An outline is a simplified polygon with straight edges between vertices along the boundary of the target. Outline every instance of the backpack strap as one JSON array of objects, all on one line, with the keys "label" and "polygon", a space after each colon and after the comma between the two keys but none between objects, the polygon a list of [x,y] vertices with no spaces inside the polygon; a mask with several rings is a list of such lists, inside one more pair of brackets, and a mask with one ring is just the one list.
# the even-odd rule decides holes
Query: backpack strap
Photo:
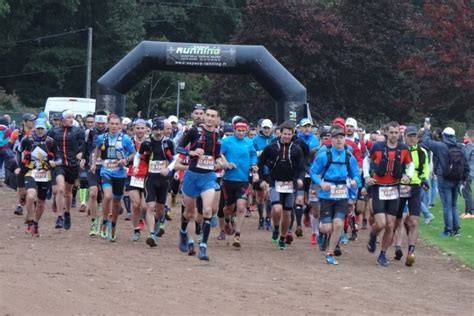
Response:
[{"label": "backpack strap", "polygon": [[[321,178],[324,179],[324,177],[329,168],[332,163],[336,163],[332,160],[332,150],[331,152],[332,145],[328,145],[326,150],[327,160],[326,164],[321,175]],[[352,155],[345,145],[345,161],[344,163],[346,167],[348,177],[350,174],[350,159]]]},{"label": "backpack strap", "polygon": [[424,165],[426,158],[425,152],[423,150],[418,144],[416,148],[416,149],[418,157],[418,168],[416,168],[417,174],[418,172],[418,176],[421,180],[421,177],[423,173]]}]

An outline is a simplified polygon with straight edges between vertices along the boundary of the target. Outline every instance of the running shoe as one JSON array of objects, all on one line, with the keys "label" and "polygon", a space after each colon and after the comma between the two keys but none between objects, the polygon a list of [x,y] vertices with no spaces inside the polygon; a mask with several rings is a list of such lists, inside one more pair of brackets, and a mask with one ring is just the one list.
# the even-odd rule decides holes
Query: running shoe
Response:
[{"label": "running shoe", "polygon": [[32,234],[33,228],[33,223],[29,221],[27,221],[25,229],[25,234]]},{"label": "running shoe", "polygon": [[296,237],[301,238],[303,237],[303,230],[301,226],[298,226],[295,231],[295,233]]},{"label": "running shoe", "polygon": [[268,232],[269,231],[272,229],[271,221],[269,217],[268,216],[265,220],[265,228]]},{"label": "running shoe", "polygon": [[320,251],[325,251],[327,247],[327,239],[326,234],[322,234],[320,233],[317,238],[317,242],[319,246]]},{"label": "running shoe", "polygon": [[201,243],[199,248],[199,252],[198,257],[199,259],[205,261],[209,261],[209,256],[208,258],[206,251],[207,253],[207,245],[203,243]]},{"label": "running shoe", "polygon": [[17,206],[14,212],[15,215],[22,216],[23,214],[23,207],[21,205],[17,205]]},{"label": "running shoe", "polygon": [[240,237],[238,236],[234,236],[232,245],[237,248],[240,248],[241,246],[240,241]]},{"label": "running shoe", "polygon": [[341,249],[339,245],[337,245],[334,251],[334,255],[337,256],[341,256],[342,254],[342,253]]},{"label": "running shoe", "polygon": [[90,237],[94,237],[98,235],[99,233],[98,223],[97,220],[93,220],[95,221],[91,221],[90,229],[89,234]]},{"label": "running shoe", "polygon": [[33,226],[32,231],[31,233],[33,237],[40,237],[39,228],[38,226]]},{"label": "running shoe", "polygon": [[461,236],[460,230],[458,229],[456,229],[455,231],[454,229],[453,236],[457,237]]},{"label": "running shoe", "polygon": [[140,235],[140,231],[138,230],[139,231],[134,231],[134,232],[131,239],[134,243],[135,242],[139,241],[141,236]]},{"label": "running shoe", "polygon": [[265,219],[261,218],[259,220],[258,226],[258,230],[264,230],[264,220]]},{"label": "running shoe", "polygon": [[111,242],[115,242],[117,237],[116,232],[116,228],[114,227],[110,227],[109,229],[110,233],[108,237],[108,240]]},{"label": "running shoe", "polygon": [[70,212],[65,212],[64,215],[64,228],[65,230],[69,230],[71,227],[71,217]]},{"label": "running shoe", "polygon": [[211,217],[211,228],[214,228],[218,226],[218,219],[216,215],[215,215]]},{"label": "running shoe", "polygon": [[389,262],[385,255],[386,254],[380,254],[377,259],[377,263],[382,266],[385,267],[387,267],[389,264]]},{"label": "running shoe", "polygon": [[57,220],[56,221],[55,229],[62,229],[64,226],[64,220],[62,216],[58,216]]},{"label": "running shoe", "polygon": [[317,237],[316,233],[313,233],[312,232],[310,241],[311,245],[317,245]]},{"label": "running shoe", "polygon": [[180,231],[179,242],[179,250],[184,253],[188,252],[188,233],[186,232]]},{"label": "running shoe", "polygon": [[273,231],[272,234],[271,239],[274,244],[277,244],[279,239],[279,232],[277,231]]},{"label": "running shoe", "polygon": [[164,235],[165,231],[165,225],[164,223],[160,223],[158,226],[157,231],[158,229],[158,233],[156,234],[158,237],[162,237]]},{"label": "running shoe", "polygon": [[286,241],[280,239],[278,242],[278,246],[279,250],[285,250],[289,247],[288,246],[286,242]]},{"label": "running shoe", "polygon": [[285,242],[288,246],[289,245],[293,242],[293,236],[291,232],[290,233],[289,231],[285,237]]},{"label": "running shoe", "polygon": [[367,247],[367,248],[370,253],[374,253],[376,250],[377,235],[371,232],[370,234],[369,241]]},{"label": "running shoe", "polygon": [[141,231],[144,230],[145,223],[143,219],[140,219],[139,222],[138,227]]},{"label": "running shoe", "polygon": [[108,234],[108,224],[102,224],[101,227],[100,236],[102,239],[106,239]]},{"label": "running shoe", "polygon": [[221,230],[217,238],[219,240],[225,240],[226,238],[226,234],[225,232]]},{"label": "running shoe", "polygon": [[170,214],[171,214],[171,209],[168,208],[170,207],[168,207],[165,212],[165,219],[168,221],[172,221],[172,218]]},{"label": "running shoe", "polygon": [[399,246],[397,249],[396,247],[395,253],[394,260],[398,260],[397,261],[401,260],[401,259],[403,256],[403,252],[401,248]]},{"label": "running shoe", "polygon": [[304,214],[303,221],[304,226],[309,228],[311,225],[311,219],[309,214]]},{"label": "running shoe", "polygon": [[79,212],[84,213],[86,210],[86,205],[85,204],[81,204],[80,209],[79,207]]},{"label": "running shoe", "polygon": [[411,267],[415,262],[415,253],[409,253],[407,256],[406,260],[405,265]]},{"label": "running shoe", "polygon": [[194,240],[190,239],[188,243],[188,256],[194,256],[196,253],[195,247]]},{"label": "running shoe", "polygon": [[351,241],[356,241],[358,240],[358,236],[357,232],[353,231],[350,238],[348,239]]},{"label": "running shoe", "polygon": [[332,265],[338,265],[338,263],[334,255],[329,254],[327,255],[326,256],[326,263]]},{"label": "running shoe", "polygon": [[427,225],[431,223],[435,218],[435,216],[431,214],[430,215],[430,216],[425,219],[424,223]]},{"label": "running shoe", "polygon": [[151,247],[156,247],[158,245],[156,240],[156,236],[154,234],[150,234],[146,241],[147,245],[149,245]]},{"label": "running shoe", "polygon": [[341,236],[340,240],[341,244],[346,245],[347,245],[349,241],[347,233],[343,233]]},{"label": "running shoe", "polygon": [[441,237],[451,237],[452,235],[452,233],[448,231],[445,231],[441,233],[440,236]]}]

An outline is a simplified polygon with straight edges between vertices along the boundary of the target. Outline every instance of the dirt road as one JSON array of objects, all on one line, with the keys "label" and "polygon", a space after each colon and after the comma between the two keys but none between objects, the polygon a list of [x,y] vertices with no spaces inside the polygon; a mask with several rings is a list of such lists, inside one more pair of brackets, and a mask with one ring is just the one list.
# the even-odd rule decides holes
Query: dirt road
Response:
[{"label": "dirt road", "polygon": [[166,235],[159,239],[159,246],[151,250],[144,242],[132,243],[129,239],[131,235],[131,224],[121,219],[118,225],[118,239],[116,243],[88,237],[88,220],[84,214],[73,211],[73,225],[70,231],[54,231],[54,215],[49,209],[40,224],[41,238],[24,235],[23,218],[13,215],[15,199],[12,190],[0,188],[1,213],[0,232],[0,310],[3,315],[136,314],[156,315],[161,314],[227,315],[284,314],[288,315],[319,314],[403,314],[472,315],[474,311],[474,274],[436,251],[421,245],[417,247],[417,261],[414,267],[408,268],[401,262],[394,262],[387,268],[377,266],[375,256],[366,251],[367,233],[363,231],[359,240],[344,247],[337,267],[325,264],[323,254],[309,244],[308,230],[304,239],[296,240],[287,251],[278,251],[270,241],[270,233],[256,230],[257,219],[255,215],[246,220],[242,236],[242,247],[239,252],[226,242],[218,241],[216,228],[211,233],[209,248],[210,262],[202,262],[179,252],[177,248],[178,226],[178,210],[173,210],[173,221],[168,223]]}]

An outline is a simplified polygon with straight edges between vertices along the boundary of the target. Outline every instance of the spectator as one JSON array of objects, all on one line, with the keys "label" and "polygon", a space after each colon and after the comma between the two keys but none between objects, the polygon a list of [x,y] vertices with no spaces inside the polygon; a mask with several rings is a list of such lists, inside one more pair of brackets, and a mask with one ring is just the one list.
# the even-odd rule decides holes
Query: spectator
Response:
[{"label": "spectator", "polygon": [[460,217],[464,219],[470,218],[474,218],[473,213],[474,208],[472,196],[471,186],[474,175],[474,130],[467,130],[464,138],[466,144],[463,150],[467,162],[469,166],[470,172],[467,178],[464,186],[462,192],[462,194],[465,200],[465,213]]},{"label": "spectator", "polygon": [[5,174],[4,167],[4,163],[9,157],[8,151],[9,152],[10,139],[12,132],[12,131],[8,126],[8,122],[7,118],[1,116],[0,121],[0,179],[4,179]]},{"label": "spectator", "polygon": [[449,180],[446,176],[446,171],[449,167],[451,149],[459,146],[456,141],[455,132],[452,128],[448,127],[443,130],[442,135],[442,141],[432,140],[430,132],[431,124],[425,121],[424,128],[425,128],[422,141],[423,145],[433,153],[434,161],[434,173],[437,177],[438,181],[438,188],[443,208],[444,222],[444,230],[441,234],[443,237],[460,235],[460,218],[457,209],[457,198],[461,182],[466,180],[469,171],[469,167],[464,159],[464,155],[461,154],[459,158],[463,160],[463,168],[459,180]]}]

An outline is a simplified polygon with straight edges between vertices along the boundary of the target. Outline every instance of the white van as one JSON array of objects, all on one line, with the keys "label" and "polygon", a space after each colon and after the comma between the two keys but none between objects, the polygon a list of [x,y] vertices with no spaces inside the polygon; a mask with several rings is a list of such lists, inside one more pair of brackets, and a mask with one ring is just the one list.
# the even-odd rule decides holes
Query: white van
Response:
[{"label": "white van", "polygon": [[61,113],[66,110],[70,110],[73,111],[74,115],[80,114],[84,117],[89,113],[94,113],[96,106],[96,100],[94,99],[81,98],[61,97],[49,97],[46,102],[44,111],[50,118],[52,114],[57,113]]}]

